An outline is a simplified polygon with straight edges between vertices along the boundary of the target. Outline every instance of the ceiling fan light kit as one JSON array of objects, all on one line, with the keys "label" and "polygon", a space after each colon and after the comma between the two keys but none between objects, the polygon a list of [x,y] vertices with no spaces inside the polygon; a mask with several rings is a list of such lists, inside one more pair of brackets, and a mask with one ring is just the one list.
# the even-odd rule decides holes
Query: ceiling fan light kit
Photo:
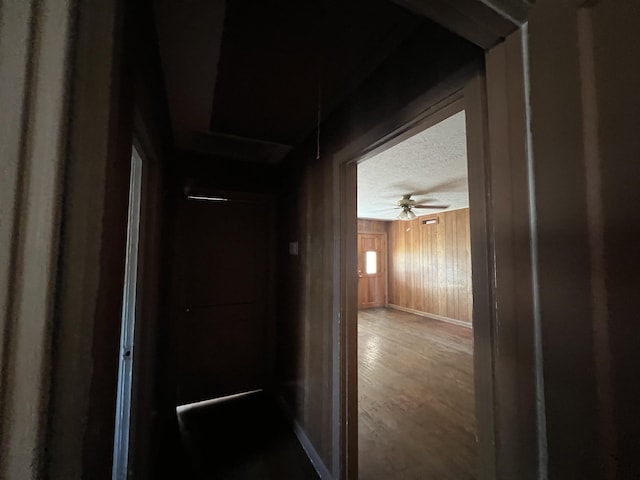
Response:
[{"label": "ceiling fan light kit", "polygon": [[400,220],[404,220],[407,221],[416,218],[416,216],[411,210],[409,207],[403,207],[402,211],[397,218]]}]

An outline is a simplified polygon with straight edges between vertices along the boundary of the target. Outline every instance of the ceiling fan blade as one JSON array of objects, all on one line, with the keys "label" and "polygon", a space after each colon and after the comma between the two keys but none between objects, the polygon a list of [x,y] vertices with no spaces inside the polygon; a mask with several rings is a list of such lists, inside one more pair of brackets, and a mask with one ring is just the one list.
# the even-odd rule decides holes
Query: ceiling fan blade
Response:
[{"label": "ceiling fan blade", "polygon": [[467,188],[468,180],[464,176],[459,178],[455,178],[447,181],[444,181],[432,186],[427,193],[437,193],[453,191],[463,191]]},{"label": "ceiling fan blade", "polygon": [[450,206],[438,205],[415,205],[411,208],[431,209],[445,209],[449,207]]},{"label": "ceiling fan blade", "polygon": [[443,181],[428,188],[420,187],[416,188],[416,184],[402,183],[394,185],[394,188],[400,189],[411,193],[411,196],[420,196],[443,192],[456,191],[460,191],[465,189],[467,184],[467,179],[463,177]]}]

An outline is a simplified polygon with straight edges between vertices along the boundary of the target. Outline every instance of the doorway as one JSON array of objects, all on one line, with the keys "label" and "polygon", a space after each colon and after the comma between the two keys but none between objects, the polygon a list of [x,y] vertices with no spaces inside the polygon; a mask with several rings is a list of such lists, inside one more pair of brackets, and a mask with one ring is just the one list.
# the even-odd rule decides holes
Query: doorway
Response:
[{"label": "doorway", "polygon": [[363,232],[358,230],[358,304],[359,309],[377,307],[384,307],[386,304],[387,282],[387,265],[386,256],[387,248],[386,233]]},{"label": "doorway", "polygon": [[131,158],[131,171],[130,175],[125,268],[125,274],[123,292],[121,329],[120,340],[118,381],[115,426],[112,480],[125,480],[128,476],[129,449],[133,380],[134,340],[136,322],[138,273],[138,252],[140,233],[140,220],[143,164],[140,156],[134,147]]},{"label": "doorway", "polygon": [[417,125],[410,136],[358,163],[358,435],[359,479],[366,480],[385,478],[415,478],[476,479],[476,440],[473,369],[472,299],[469,206],[467,173],[465,113],[459,102],[435,118]]},{"label": "doorway", "polygon": [[273,296],[273,203],[270,196],[240,192],[222,191],[200,187],[178,197],[174,231],[176,247],[173,256],[175,279],[172,285],[174,315],[171,323],[173,364],[176,374],[176,405],[185,405],[263,389],[271,384],[274,335]]}]

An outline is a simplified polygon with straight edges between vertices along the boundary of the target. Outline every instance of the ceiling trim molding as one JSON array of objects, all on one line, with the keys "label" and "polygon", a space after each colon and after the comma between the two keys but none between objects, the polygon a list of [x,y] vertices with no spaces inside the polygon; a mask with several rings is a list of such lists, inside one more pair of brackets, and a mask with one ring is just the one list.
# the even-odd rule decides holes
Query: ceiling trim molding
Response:
[{"label": "ceiling trim molding", "polygon": [[488,49],[495,45],[526,22],[527,14],[534,0],[391,0],[412,11],[428,18],[484,49]]}]

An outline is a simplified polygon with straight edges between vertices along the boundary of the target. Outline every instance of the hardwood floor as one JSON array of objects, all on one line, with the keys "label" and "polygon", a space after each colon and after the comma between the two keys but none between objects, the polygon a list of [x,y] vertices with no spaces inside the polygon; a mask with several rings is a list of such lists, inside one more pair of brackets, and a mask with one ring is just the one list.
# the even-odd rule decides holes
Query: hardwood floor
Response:
[{"label": "hardwood floor", "polygon": [[212,404],[187,408],[179,412],[179,421],[182,440],[190,465],[183,470],[180,478],[184,480],[213,480],[317,480],[318,476],[309,459],[299,443],[275,401],[265,393],[259,392],[240,397],[225,400]]},{"label": "hardwood floor", "polygon": [[472,330],[395,310],[383,309],[360,310],[358,324],[359,377],[359,480],[410,480],[414,479],[463,480],[475,478],[476,451],[472,353]]}]

